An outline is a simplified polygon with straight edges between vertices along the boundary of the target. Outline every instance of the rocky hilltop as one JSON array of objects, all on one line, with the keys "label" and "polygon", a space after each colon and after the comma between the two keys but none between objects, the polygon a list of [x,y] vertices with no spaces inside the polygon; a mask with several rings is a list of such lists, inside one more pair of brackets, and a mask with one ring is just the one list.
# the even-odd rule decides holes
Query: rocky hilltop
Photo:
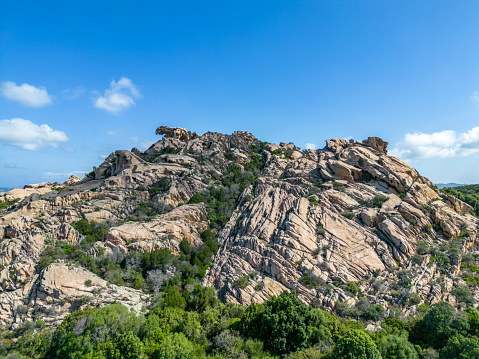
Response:
[{"label": "rocky hilltop", "polygon": [[[342,312],[354,310],[366,300],[380,310],[413,314],[424,304],[429,305],[444,300],[458,307],[468,304],[479,305],[479,294],[476,262],[479,221],[468,204],[441,192],[410,165],[387,154],[387,143],[375,136],[361,142],[330,139],[323,149],[302,151],[292,143],[271,144],[259,141],[250,133],[237,131],[230,135],[209,132],[200,136],[185,129],[160,126],[155,132],[163,138],[143,152],[136,149],[115,151],[82,179],[72,176],[67,182],[30,185],[0,194],[0,324],[18,323],[35,317],[55,326],[68,314],[78,309],[118,302],[137,312],[144,310],[155,295],[155,278],[173,276],[175,268],[136,273],[129,264],[136,254],[166,249],[181,259],[186,245],[196,249],[207,243],[213,254],[204,267],[192,261],[204,286],[211,286],[222,301],[246,304],[261,302],[286,290],[295,290],[303,302],[330,311]],[[128,277],[112,264],[123,262],[128,269]],[[95,235],[89,234],[87,227],[95,228]]]}]

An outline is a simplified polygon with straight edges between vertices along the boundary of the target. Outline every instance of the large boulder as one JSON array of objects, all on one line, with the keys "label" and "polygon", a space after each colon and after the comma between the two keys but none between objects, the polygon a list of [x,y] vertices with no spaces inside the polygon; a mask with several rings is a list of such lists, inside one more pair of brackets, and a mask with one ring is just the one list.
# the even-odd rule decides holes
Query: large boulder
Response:
[{"label": "large boulder", "polygon": [[185,142],[191,141],[190,140],[198,137],[198,136],[194,131],[193,133],[183,128],[177,127],[176,127],[161,126],[157,128],[155,133],[158,135],[163,135],[167,138],[171,138],[178,139]]}]

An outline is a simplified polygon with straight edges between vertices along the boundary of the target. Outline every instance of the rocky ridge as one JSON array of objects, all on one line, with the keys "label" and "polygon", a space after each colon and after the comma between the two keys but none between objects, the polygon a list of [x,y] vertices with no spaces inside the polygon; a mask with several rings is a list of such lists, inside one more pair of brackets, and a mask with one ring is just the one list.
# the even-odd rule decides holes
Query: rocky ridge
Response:
[{"label": "rocky ridge", "polygon": [[[32,185],[0,194],[0,201],[9,204],[0,216],[0,324],[19,323],[34,316],[56,326],[66,314],[81,308],[119,302],[138,312],[147,306],[153,294],[113,284],[75,263],[56,262],[43,266],[42,258],[59,242],[76,246],[87,238],[71,225],[81,220],[102,224],[106,232],[102,240],[92,243],[86,255],[96,258],[124,258],[128,253],[145,252],[166,248],[178,256],[181,251],[180,244],[184,239],[194,248],[203,244],[201,233],[209,228],[217,233],[218,250],[202,280],[202,285],[214,287],[218,297],[224,301],[245,304],[262,301],[285,290],[296,290],[303,302],[331,311],[358,305],[360,292],[373,305],[381,306],[385,311],[396,310],[413,314],[422,303],[431,304],[444,300],[461,307],[464,299],[455,288],[469,288],[473,306],[479,306],[479,289],[472,279],[476,270],[479,219],[471,214],[471,207],[452,196],[440,193],[428,179],[422,176],[409,164],[387,155],[387,142],[375,137],[360,142],[337,139],[327,140],[324,149],[302,151],[292,143],[266,144],[247,132],[238,131],[230,135],[209,132],[200,136],[185,129],[160,126],[155,132],[164,137],[144,152],[137,149],[116,151],[84,178],[71,177],[67,182]],[[214,209],[206,199],[220,189],[219,204]],[[229,204],[221,198],[234,198]]]}]

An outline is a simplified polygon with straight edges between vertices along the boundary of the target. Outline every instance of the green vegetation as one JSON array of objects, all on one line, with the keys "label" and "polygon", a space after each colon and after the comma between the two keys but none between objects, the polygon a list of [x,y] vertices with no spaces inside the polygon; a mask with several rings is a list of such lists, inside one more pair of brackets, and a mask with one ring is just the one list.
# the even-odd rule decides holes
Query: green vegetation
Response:
[{"label": "green vegetation", "polygon": [[356,359],[380,359],[381,357],[376,345],[368,335],[364,331],[355,329],[350,329],[338,341],[333,352],[333,358]]},{"label": "green vegetation", "polygon": [[[192,196],[189,203],[205,203],[208,213],[211,228],[223,227],[232,215],[233,211],[236,206],[241,195],[247,186],[254,183],[259,175],[263,167],[262,156],[253,152],[251,161],[244,166],[245,171],[242,171],[240,166],[235,163],[230,163],[228,169],[223,172],[222,186],[212,186],[200,193],[197,193]],[[245,197],[244,201],[248,200]]]},{"label": "green vegetation", "polygon": [[[283,292],[280,296],[271,298],[263,304],[253,304],[247,308],[230,303],[224,304],[215,299],[213,290],[199,286],[182,286],[183,279],[172,277],[164,282],[154,302],[145,315],[135,315],[119,304],[112,304],[102,308],[91,308],[77,311],[65,318],[57,329],[48,329],[42,321],[26,322],[15,328],[5,328],[0,334],[0,358],[63,358],[67,359],[80,358],[124,359],[137,358],[147,359],[166,358],[243,358],[284,359],[309,358],[336,359],[423,359],[428,358],[451,359],[479,358],[479,311],[472,307],[463,312],[456,312],[450,304],[441,302],[426,311],[425,316],[401,320],[390,317],[382,321],[378,330],[371,332],[364,329],[365,322],[337,318],[329,313],[304,305],[295,293]],[[170,260],[167,255],[156,255],[148,262],[151,267],[160,267]]]},{"label": "green vegetation", "polygon": [[211,256],[219,250],[216,242],[215,233],[209,230],[202,232],[203,245],[199,247],[191,247],[186,240],[182,241],[180,258],[178,258],[171,253],[169,249],[157,249],[151,252],[144,252],[132,251],[125,256],[120,253],[96,257],[86,254],[87,251],[93,248],[93,242],[104,241],[110,225],[106,222],[99,224],[81,220],[71,225],[85,236],[81,243],[76,245],[61,241],[46,246],[38,265],[38,269],[42,270],[55,261],[61,259],[66,262],[83,266],[113,284],[130,286],[136,289],[142,289],[147,292],[157,293],[164,280],[157,270],[162,271],[168,266],[175,270],[176,285],[182,284],[187,285],[199,280],[204,276],[207,269],[211,264]]},{"label": "green vegetation", "polygon": [[384,202],[385,203],[388,199],[389,201],[389,197],[385,196],[384,196],[376,195],[371,202],[371,205],[374,207],[381,208]]},{"label": "green vegetation", "polygon": [[451,195],[459,199],[472,206],[474,210],[472,210],[474,214],[479,215],[479,183],[474,185],[468,185],[455,187],[451,188],[451,187],[444,188],[440,190],[443,193]]},{"label": "green vegetation", "polygon": [[351,220],[352,219],[356,216],[355,215],[353,212],[347,211],[343,211],[345,212],[341,212],[341,215]]},{"label": "green vegetation", "polygon": [[[278,297],[274,297],[263,305],[251,305],[246,311],[243,319],[240,324],[242,334],[263,341],[265,349],[275,354],[280,354],[289,353],[307,347],[310,342],[327,337],[326,328],[321,328],[325,330],[321,334],[314,332],[313,327],[324,326],[325,317],[320,315],[318,311],[307,306],[300,301],[295,294],[284,292]],[[313,333],[317,334],[320,338],[313,337]]]},{"label": "green vegetation", "polygon": [[0,201],[0,211],[3,210],[7,209],[14,205],[15,204],[21,200],[17,198],[11,201]]}]

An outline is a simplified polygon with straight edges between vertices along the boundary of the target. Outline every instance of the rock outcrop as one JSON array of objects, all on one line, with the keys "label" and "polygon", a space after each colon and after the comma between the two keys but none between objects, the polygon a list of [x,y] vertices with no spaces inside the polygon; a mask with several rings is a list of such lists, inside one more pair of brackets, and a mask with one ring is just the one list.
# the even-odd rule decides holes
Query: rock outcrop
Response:
[{"label": "rock outcrop", "polygon": [[[202,281],[203,285],[214,287],[219,298],[225,301],[246,304],[263,301],[286,290],[298,291],[302,301],[333,312],[340,301],[355,305],[357,294],[348,291],[348,282],[356,282],[369,301],[387,309],[397,307],[408,313],[419,303],[446,300],[459,306],[452,288],[464,284],[472,256],[466,256],[467,266],[461,256],[473,251],[477,242],[479,219],[470,213],[472,208],[455,197],[439,193],[430,181],[405,162],[387,155],[387,142],[374,136],[360,142],[337,139],[327,140],[324,149],[301,151],[293,143],[265,144],[246,132],[237,131],[230,135],[209,132],[200,136],[185,129],[160,126],[155,133],[164,137],[144,152],[137,149],[116,151],[84,178],[72,177],[62,184],[44,183],[2,193],[0,199],[9,201],[9,206],[0,215],[0,324],[16,323],[36,317],[56,326],[66,314],[80,308],[103,305],[117,301],[138,312],[151,300],[151,294],[118,285],[108,284],[109,277],[102,278],[84,268],[59,260],[45,267],[38,265],[58,242],[78,246],[87,238],[70,225],[80,220],[96,223],[104,229],[104,237],[89,246],[86,254],[94,258],[126,258],[130,253],[145,252],[166,248],[176,255],[180,255],[180,243],[185,240],[193,247],[203,246],[202,233],[208,229],[216,233],[218,249]],[[479,305],[479,289],[475,288],[474,306]],[[409,284],[398,288],[398,280]]]}]

